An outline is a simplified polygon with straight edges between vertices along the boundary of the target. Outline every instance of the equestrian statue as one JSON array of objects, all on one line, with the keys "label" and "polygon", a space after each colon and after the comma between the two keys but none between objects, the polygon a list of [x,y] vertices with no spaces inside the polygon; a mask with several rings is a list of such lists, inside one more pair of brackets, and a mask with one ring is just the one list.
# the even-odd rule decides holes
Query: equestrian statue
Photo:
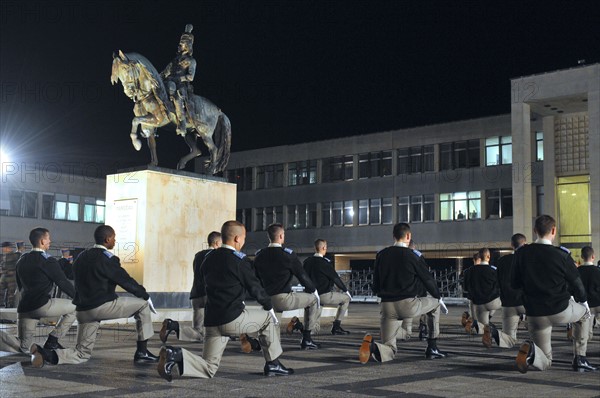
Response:
[{"label": "equestrian statue", "polygon": [[214,104],[209,100],[193,93],[192,83],[195,74],[196,62],[192,55],[193,37],[192,33],[193,25],[187,24],[180,40],[176,56],[160,74],[144,56],[136,53],[124,53],[119,50],[117,54],[113,54],[111,81],[113,85],[120,81],[123,87],[124,92],[134,103],[132,126],[130,135],[134,148],[139,151],[143,145],[138,135],[138,125],[140,129],[140,135],[146,139],[151,153],[151,165],[158,166],[156,147],[156,129],[172,123],[176,126],[176,133],[182,136],[190,149],[190,153],[182,157],[178,162],[177,169],[183,169],[189,160],[201,155],[202,151],[197,145],[197,138],[200,137],[208,148],[210,157],[207,163],[207,170],[211,175],[224,171],[229,160],[231,141],[231,126],[228,117]]}]

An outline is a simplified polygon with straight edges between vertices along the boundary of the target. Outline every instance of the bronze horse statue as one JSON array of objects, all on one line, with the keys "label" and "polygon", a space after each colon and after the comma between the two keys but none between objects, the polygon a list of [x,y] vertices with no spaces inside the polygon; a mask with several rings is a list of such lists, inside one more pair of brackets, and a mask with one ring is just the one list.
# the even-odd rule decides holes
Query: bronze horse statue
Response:
[{"label": "bronze horse statue", "polygon": [[[151,164],[157,167],[158,163],[156,148],[156,129],[172,123],[177,124],[177,116],[174,104],[170,99],[160,75],[151,63],[142,55],[135,53],[129,53],[125,54],[120,51],[113,55],[111,81],[113,85],[120,81],[127,96],[134,101],[134,116],[130,136],[135,149],[140,151],[142,144],[138,136],[138,126],[142,127],[140,133],[147,140],[151,155]],[[210,158],[207,162],[207,169],[210,174],[214,174],[224,171],[227,165],[230,153],[231,137],[231,126],[228,117],[214,104],[210,100],[194,94],[191,99],[194,103],[193,112],[185,121],[185,141],[190,149],[190,153],[182,157],[178,162],[177,169],[183,169],[190,160],[203,154],[197,145],[197,138],[201,137],[209,151]]]}]

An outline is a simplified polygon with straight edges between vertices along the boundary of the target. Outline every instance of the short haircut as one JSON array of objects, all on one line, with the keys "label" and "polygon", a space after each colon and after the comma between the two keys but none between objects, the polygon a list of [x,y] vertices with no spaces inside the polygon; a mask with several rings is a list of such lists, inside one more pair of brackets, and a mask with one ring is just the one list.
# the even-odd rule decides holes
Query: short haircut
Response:
[{"label": "short haircut", "polygon": [[316,250],[318,250],[327,244],[326,240],[322,239],[319,238],[314,241],[314,246]]},{"label": "short haircut", "polygon": [[278,223],[273,223],[275,224],[270,224],[267,229],[268,237],[271,242],[275,240],[277,237],[284,229],[283,225]]},{"label": "short haircut", "polygon": [[547,235],[551,232],[552,228],[556,226],[556,222],[554,218],[548,215],[540,215],[535,221],[534,229],[539,238],[541,238]]},{"label": "short haircut", "polygon": [[480,256],[480,257],[483,261],[487,256],[489,256],[491,257],[491,253],[489,249],[484,247],[485,248],[481,248],[478,252]]},{"label": "short haircut", "polygon": [[94,232],[94,239],[96,244],[103,245],[109,237],[115,235],[115,231],[114,230],[111,226],[107,225],[102,225],[98,227],[97,227],[95,231]]},{"label": "short haircut", "polygon": [[594,256],[594,251],[592,247],[590,246],[584,246],[581,250],[581,258],[586,262],[587,262],[591,261],[593,256]]},{"label": "short haircut", "polygon": [[393,235],[396,241],[406,237],[407,234],[410,233],[410,226],[406,223],[398,223],[394,225],[393,231]]},{"label": "short haircut", "polygon": [[46,234],[49,234],[49,230],[45,228],[39,227],[37,227],[30,231],[29,237],[29,241],[30,241],[33,247],[37,247],[40,245],[41,239],[45,237]]},{"label": "short haircut", "polygon": [[224,243],[233,241],[236,235],[240,235],[245,228],[244,224],[235,220],[231,220],[226,222],[222,225],[221,232],[221,237]]},{"label": "short haircut", "polygon": [[475,252],[472,257],[473,261],[476,262],[477,260],[481,260],[481,257],[479,251],[477,252]]},{"label": "short haircut", "polygon": [[526,237],[525,235],[520,233],[515,233],[511,238],[511,245],[513,249],[515,249],[523,245],[526,241]]},{"label": "short haircut", "polygon": [[221,233],[216,231],[212,231],[208,236],[207,238],[207,242],[209,246],[211,246],[215,244],[218,240],[221,240]]}]

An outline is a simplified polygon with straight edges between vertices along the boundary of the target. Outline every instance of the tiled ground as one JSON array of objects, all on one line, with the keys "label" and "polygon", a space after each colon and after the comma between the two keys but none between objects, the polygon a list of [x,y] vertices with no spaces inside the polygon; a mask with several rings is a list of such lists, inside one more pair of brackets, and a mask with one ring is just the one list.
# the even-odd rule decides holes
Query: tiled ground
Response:
[{"label": "tiled ground", "polygon": [[[351,304],[349,317],[342,325],[353,333],[347,336],[322,335],[315,339],[324,344],[322,350],[302,352],[299,348],[299,335],[282,336],[284,352],[282,359],[285,365],[297,370],[294,376],[266,378],[262,376],[263,359],[261,355],[240,353],[238,342],[230,342],[217,375],[211,380],[185,378],[168,383],[159,377],[154,366],[133,366],[132,359],[135,348],[135,335],[131,325],[103,327],[92,359],[83,365],[46,366],[42,369],[31,368],[28,357],[21,355],[7,355],[0,358],[0,397],[39,397],[60,396],[83,397],[188,397],[194,396],[227,397],[388,397],[401,396],[424,397],[511,397],[516,396],[543,397],[559,397],[566,396],[589,397],[600,396],[600,373],[576,373],[571,370],[572,349],[564,328],[556,328],[553,335],[554,359],[553,368],[545,372],[531,371],[523,375],[516,371],[514,360],[517,349],[503,350],[497,348],[487,349],[481,345],[480,339],[466,335],[460,325],[460,318],[463,308],[451,306],[450,314],[442,317],[442,334],[437,345],[451,354],[448,359],[428,361],[424,357],[425,343],[414,338],[407,342],[399,342],[399,351],[394,362],[383,364],[371,362],[362,366],[357,359],[358,348],[365,331],[378,336],[378,306],[374,304]],[[588,357],[594,364],[600,364],[600,341],[597,328],[596,334],[588,349]],[[151,350],[157,354],[161,343],[157,336],[148,343]],[[201,351],[202,343],[185,343],[180,345],[195,351]],[[75,334],[74,330],[63,345],[74,345]],[[323,331],[327,331],[329,319],[323,319]],[[526,338],[527,331],[523,329],[518,333],[520,338]],[[161,327],[157,322],[155,331]]]}]

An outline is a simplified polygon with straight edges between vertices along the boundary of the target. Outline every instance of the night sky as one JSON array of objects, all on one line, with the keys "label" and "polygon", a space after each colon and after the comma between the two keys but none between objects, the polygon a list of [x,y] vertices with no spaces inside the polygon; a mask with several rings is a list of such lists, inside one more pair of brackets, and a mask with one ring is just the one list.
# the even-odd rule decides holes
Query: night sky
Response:
[{"label": "night sky", "polygon": [[[474,1],[365,1],[361,2],[301,1],[231,2],[227,1],[161,2],[140,0],[109,2],[28,2],[1,0],[0,71],[0,124],[2,149],[16,162],[48,164],[72,162],[86,168],[90,163],[107,172],[150,162],[146,145],[137,153],[130,144],[129,134],[133,105],[120,86],[110,86],[112,51],[137,52],[147,57],[160,72],[174,56],[186,22],[194,25],[194,55],[198,64],[194,85],[196,93],[212,100],[230,117],[233,131],[233,151],[333,138],[508,113],[510,109],[510,78],[577,66],[578,60],[585,59],[587,64],[600,62],[600,1],[531,2],[521,1],[486,2]],[[178,158],[187,152],[187,147],[172,126],[161,129],[158,145],[160,167],[174,168]]]}]

